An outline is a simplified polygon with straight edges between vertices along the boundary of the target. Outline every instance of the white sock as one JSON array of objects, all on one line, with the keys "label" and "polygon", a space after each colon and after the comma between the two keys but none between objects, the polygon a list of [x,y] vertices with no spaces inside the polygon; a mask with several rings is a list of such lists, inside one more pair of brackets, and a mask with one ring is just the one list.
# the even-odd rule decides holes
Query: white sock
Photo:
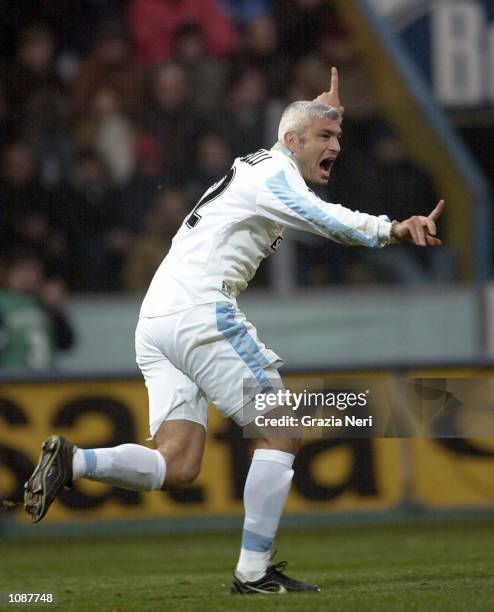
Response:
[{"label": "white sock", "polygon": [[265,573],[271,558],[271,547],[277,531],[282,511],[289,491],[293,473],[292,467],[295,455],[281,451],[266,449],[257,449],[254,454],[249,472],[245,483],[244,496],[245,515],[242,538],[242,543],[239,560],[235,571],[243,581],[258,581]]},{"label": "white sock", "polygon": [[166,466],[165,459],[159,451],[150,449],[136,444],[125,444],[117,447],[96,449],[76,449],[73,460],[73,480],[83,477],[113,485],[121,488],[133,490],[159,490],[163,485],[166,473]]}]

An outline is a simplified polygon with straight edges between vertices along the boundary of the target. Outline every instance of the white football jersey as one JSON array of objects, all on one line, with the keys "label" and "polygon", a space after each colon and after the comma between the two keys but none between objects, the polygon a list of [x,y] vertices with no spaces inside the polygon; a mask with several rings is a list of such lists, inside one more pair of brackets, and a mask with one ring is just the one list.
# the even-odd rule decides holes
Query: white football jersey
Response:
[{"label": "white football jersey", "polygon": [[155,274],[142,304],[140,316],[153,317],[164,315],[199,304],[222,301],[234,301],[253,277],[261,261],[278,248],[285,228],[309,231],[343,244],[377,247],[389,244],[391,223],[386,216],[376,217],[323,201],[308,188],[290,152],[279,144],[269,151],[262,149],[255,153],[235,159],[232,167],[225,177],[208,189],[185,220],[173,239],[171,248]]}]

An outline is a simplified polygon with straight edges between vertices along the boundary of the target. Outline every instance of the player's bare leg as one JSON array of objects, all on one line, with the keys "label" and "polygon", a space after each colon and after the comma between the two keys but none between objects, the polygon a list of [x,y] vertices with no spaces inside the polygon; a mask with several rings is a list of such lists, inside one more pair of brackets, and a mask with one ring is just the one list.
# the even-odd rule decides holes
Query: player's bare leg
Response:
[{"label": "player's bare leg", "polygon": [[202,459],[205,439],[205,428],[196,423],[184,420],[163,422],[155,437],[156,450],[137,444],[126,444],[111,448],[89,449],[80,449],[60,436],[51,436],[43,443],[39,461],[32,475],[25,484],[25,508],[34,523],[42,519],[59,492],[78,478],[86,478],[126,489],[151,491],[169,487],[176,488],[192,482],[198,475]]},{"label": "player's bare leg", "polygon": [[300,439],[296,432],[285,431],[286,436],[268,436],[265,431],[256,441],[256,448],[245,484],[244,495],[245,514],[240,555],[234,574],[232,593],[274,593],[320,591],[319,586],[290,578],[283,573],[286,563],[273,564],[271,550],[293,476],[293,462],[300,446]]},{"label": "player's bare leg", "polygon": [[201,425],[192,421],[182,420],[171,420],[163,423],[158,430],[154,438],[156,447],[165,459],[166,465],[166,477],[162,489],[185,486],[194,481],[199,474],[202,462],[206,437],[206,429]]}]

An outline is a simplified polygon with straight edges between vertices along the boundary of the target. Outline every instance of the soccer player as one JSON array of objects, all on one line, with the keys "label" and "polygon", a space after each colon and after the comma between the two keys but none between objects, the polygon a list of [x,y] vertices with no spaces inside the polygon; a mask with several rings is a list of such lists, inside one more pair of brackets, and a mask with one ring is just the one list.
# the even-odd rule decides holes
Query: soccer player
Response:
[{"label": "soccer player", "polygon": [[[428,217],[416,216],[400,222],[364,214],[322,201],[308,187],[305,181],[325,185],[340,151],[341,117],[337,70],[332,69],[330,90],[313,101],[294,102],[285,109],[279,125],[278,141],[270,151],[262,150],[236,159],[225,177],[206,191],[179,229],[144,298],[136,331],[136,355],[149,395],[150,433],[157,450],[130,443],[113,448],[79,449],[58,435],[45,440],[37,467],[25,486],[25,507],[34,522],[41,520],[61,488],[82,477],[133,490],[156,490],[190,484],[199,474],[206,435],[208,402],[212,401],[225,416],[244,427],[255,420],[256,412],[250,395],[244,395],[244,380],[254,381],[252,393],[283,387],[278,370],[282,360],[261,342],[254,327],[237,307],[236,297],[247,287],[262,260],[278,247],[284,228],[306,230],[344,244],[377,248],[404,241],[423,246],[439,245],[435,224],[445,205],[441,200]],[[260,433],[244,489],[245,516],[240,554],[231,589],[234,593],[277,593],[319,590],[319,586],[290,578],[284,573],[285,563],[272,564],[271,550],[293,475],[292,465],[300,442],[297,437]]]}]

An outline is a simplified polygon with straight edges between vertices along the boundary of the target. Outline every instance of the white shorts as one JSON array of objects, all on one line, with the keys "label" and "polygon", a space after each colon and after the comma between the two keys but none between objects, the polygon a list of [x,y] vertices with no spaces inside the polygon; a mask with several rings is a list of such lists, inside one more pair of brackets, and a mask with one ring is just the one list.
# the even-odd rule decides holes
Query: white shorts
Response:
[{"label": "white shorts", "polygon": [[251,423],[258,413],[249,399],[255,394],[271,389],[284,389],[277,368],[284,363],[279,356],[260,342],[255,328],[233,303],[227,301],[200,305],[165,316],[139,319],[135,335],[136,361],[144,377],[149,399],[150,436],[154,437],[161,424],[167,420],[189,420],[207,427],[209,401],[213,402],[223,415],[231,418],[241,426]]}]

